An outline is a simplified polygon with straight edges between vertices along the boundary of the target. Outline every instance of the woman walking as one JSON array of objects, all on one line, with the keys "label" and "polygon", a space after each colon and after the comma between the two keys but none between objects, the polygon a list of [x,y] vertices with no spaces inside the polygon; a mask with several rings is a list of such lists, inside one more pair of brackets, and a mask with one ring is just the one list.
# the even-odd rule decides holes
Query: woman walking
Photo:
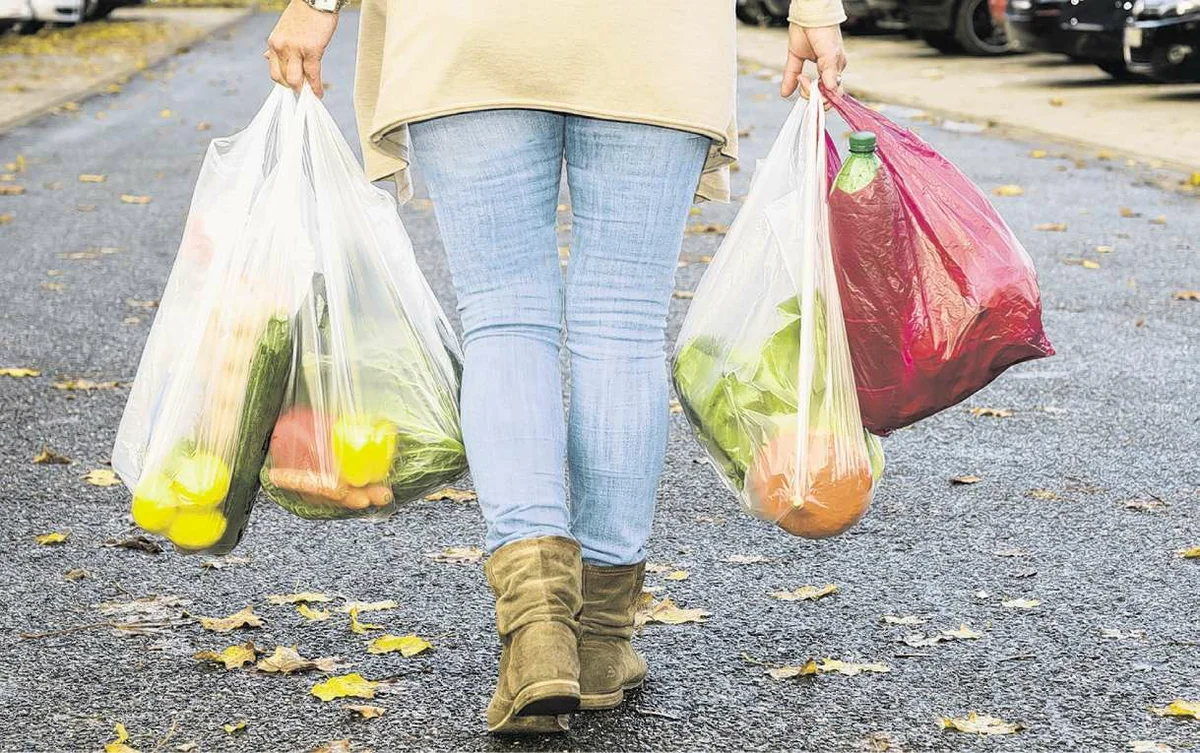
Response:
[{"label": "woman walking", "polygon": [[[630,645],[668,428],[665,326],[682,237],[693,198],[728,201],[728,165],[736,158],[734,13],[731,0],[539,0],[442,3],[425,0],[363,0],[354,98],[369,179],[394,178],[401,200],[411,197],[410,161],[426,181],[450,264],[463,326],[462,428],[469,463],[487,525],[487,579],[494,592],[501,651],[499,679],[486,715],[488,730],[499,734],[565,731],[569,711],[614,708],[647,674],[646,662]],[[321,95],[320,59],[335,30],[342,0],[292,0],[268,40],[271,77],[298,90],[306,80]],[[840,0],[793,0],[782,95],[811,85],[800,73],[804,60],[814,60],[826,89],[836,92],[845,63],[838,25],[845,19]],[[569,262],[563,275],[556,243],[556,212],[564,164],[573,217]],[[568,412],[563,411],[559,352],[564,330],[571,379]]]}]

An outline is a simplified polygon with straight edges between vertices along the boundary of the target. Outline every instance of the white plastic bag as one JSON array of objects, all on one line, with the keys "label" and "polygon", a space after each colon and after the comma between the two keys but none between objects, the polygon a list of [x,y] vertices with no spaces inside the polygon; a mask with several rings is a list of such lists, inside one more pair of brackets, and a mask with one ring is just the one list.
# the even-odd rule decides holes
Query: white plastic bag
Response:
[{"label": "white plastic bag", "polygon": [[798,100],[766,158],[755,173],[747,199],[697,289],[677,343],[672,371],[680,401],[712,463],[749,513],[774,522],[794,534],[815,538],[836,535],[853,525],[868,508],[884,461],[877,439],[863,431],[829,241],[827,156],[821,95],[814,84],[811,101]]},{"label": "white plastic bag", "polygon": [[[328,113],[307,88],[300,97],[278,86],[245,131],[211,143],[197,184],[183,238],[128,400],[113,451],[113,466],[133,493],[133,518],[142,528],[167,536],[183,551],[227,552],[239,541],[259,484],[260,474],[281,408],[293,402],[301,386],[320,381],[311,390],[350,413],[368,410],[360,365],[378,350],[394,355],[397,341],[407,335],[404,356],[413,355],[413,341],[425,360],[406,362],[408,370],[425,369],[422,393],[397,410],[422,416],[437,413],[437,439],[458,447],[457,346],[445,318],[417,266],[390,194],[369,185]],[[330,378],[303,378],[305,368]],[[337,368],[318,367],[324,358]]]}]

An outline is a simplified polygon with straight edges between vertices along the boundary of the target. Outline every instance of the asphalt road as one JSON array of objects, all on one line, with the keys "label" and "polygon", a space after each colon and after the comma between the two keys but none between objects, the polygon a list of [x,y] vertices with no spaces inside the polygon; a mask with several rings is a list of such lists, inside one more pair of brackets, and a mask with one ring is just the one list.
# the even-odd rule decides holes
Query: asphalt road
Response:
[{"label": "asphalt road", "polygon": [[[1200,563],[1174,553],[1200,543],[1200,422],[1200,302],[1171,300],[1173,290],[1200,289],[1200,214],[1196,200],[1152,186],[1146,174],[1111,161],[1031,159],[1031,145],[911,123],[981,185],[1020,184],[1025,196],[995,199],[1038,263],[1055,358],[1019,366],[973,399],[885,441],[889,469],[871,514],[849,534],[821,544],[795,539],[741,513],[704,464],[682,416],[675,416],[650,559],[690,571],[687,581],[648,580],[678,601],[713,613],[705,624],[650,625],[637,640],[652,665],[646,689],[619,711],[577,715],[567,737],[517,742],[488,738],[481,722],[498,654],[481,566],[433,563],[423,552],[483,542],[478,507],[447,502],[416,504],[383,524],[304,522],[265,502],[257,508],[238,560],[207,570],[205,560],[103,546],[131,532],[124,489],[90,487],[80,477],[106,461],[127,391],[67,392],[51,388],[56,377],[131,380],[151,321],[126,301],[158,298],[176,249],[206,139],[241,128],[270,89],[259,54],[273,18],[260,16],[107,95],[0,137],[0,162],[26,156],[25,196],[0,196],[0,287],[0,366],[37,366],[42,377],[0,380],[0,547],[0,750],[99,750],[120,721],[143,752],[197,742],[200,750],[305,750],[342,737],[374,750],[858,749],[882,734],[906,751],[1126,750],[1130,740],[1159,740],[1177,749],[1200,747],[1200,720],[1156,717],[1147,709],[1180,698],[1200,701]],[[249,639],[264,648],[296,644],[306,656],[342,655],[367,678],[395,680],[378,701],[388,713],[369,722],[307,694],[315,675],[283,677],[210,668],[190,656]],[[366,637],[350,633],[345,616],[311,624],[266,595],[309,589],[361,600],[396,599],[400,608],[368,616],[393,632],[431,637],[436,651],[411,659],[365,653]],[[191,615],[227,615],[251,603],[267,624],[222,637],[188,620],[142,636],[88,626],[106,619],[95,605],[149,595],[177,595]],[[744,169],[735,175],[739,194],[790,105],[772,95],[773,82],[747,74],[740,85]],[[427,275],[449,311],[453,300],[431,210],[419,202],[403,211]],[[354,17],[347,17],[326,60],[330,108],[350,132]],[[764,665],[801,663],[812,656],[887,663],[891,673],[775,681]],[[981,737],[941,729],[936,720],[973,710],[1028,725],[1014,736]],[[935,632],[965,623],[985,636],[914,649],[895,640],[913,631]],[[776,602],[767,592],[828,582],[841,590],[818,602]],[[45,444],[75,460],[71,465],[34,465],[30,459]],[[705,205],[700,220],[728,223],[737,206]],[[716,236],[688,236],[685,253],[712,253]],[[1011,419],[974,418],[972,406],[1011,408]],[[70,529],[65,545],[38,546],[35,534]],[[927,616],[920,628],[884,624],[888,614]],[[767,563],[739,566],[722,560],[733,554],[765,554]],[[693,288],[704,265],[681,268],[678,288]],[[1041,600],[1033,610],[1003,607],[1010,597]],[[121,204],[121,193],[151,195],[148,205]],[[1149,512],[1126,508],[1126,500],[1161,501]],[[120,250],[81,259],[63,256],[100,247]],[[1066,232],[1035,232],[1045,222],[1067,222]],[[948,483],[962,473],[983,478],[969,487]],[[688,301],[676,300],[671,325],[676,330]],[[1101,263],[1097,270],[1063,261],[1085,256]],[[105,174],[105,183],[78,183],[79,173]],[[70,582],[63,573],[85,567],[93,576]],[[231,736],[221,726],[240,720],[248,726]]]}]

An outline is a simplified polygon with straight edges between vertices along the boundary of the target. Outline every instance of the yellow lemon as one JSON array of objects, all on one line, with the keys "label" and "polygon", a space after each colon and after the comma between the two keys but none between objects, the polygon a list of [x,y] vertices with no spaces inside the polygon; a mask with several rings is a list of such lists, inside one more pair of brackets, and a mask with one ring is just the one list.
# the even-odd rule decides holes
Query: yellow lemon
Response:
[{"label": "yellow lemon", "polygon": [[134,492],[131,512],[134,522],[143,529],[155,533],[164,533],[176,515],[178,507],[178,500],[172,488],[170,479],[164,473],[156,472],[144,476],[137,486]]},{"label": "yellow lemon", "polygon": [[204,549],[212,546],[220,540],[226,529],[226,521],[223,515],[215,510],[192,507],[185,507],[179,511],[167,530],[166,535],[178,546],[185,549]]},{"label": "yellow lemon", "polygon": [[229,468],[221,458],[209,452],[199,452],[180,461],[173,483],[174,491],[181,497],[183,502],[206,507],[212,507],[222,502],[229,490],[231,476]]},{"label": "yellow lemon", "polygon": [[332,451],[341,477],[349,485],[359,487],[385,480],[396,455],[397,441],[395,426],[388,420],[372,420],[362,415],[339,417],[332,429]]}]

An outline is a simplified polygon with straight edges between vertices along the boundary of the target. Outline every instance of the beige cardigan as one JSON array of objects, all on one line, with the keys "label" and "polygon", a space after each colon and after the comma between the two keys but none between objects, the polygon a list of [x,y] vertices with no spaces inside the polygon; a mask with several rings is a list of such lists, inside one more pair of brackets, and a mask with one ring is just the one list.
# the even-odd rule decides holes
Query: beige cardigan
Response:
[{"label": "beige cardigan", "polygon": [[[527,108],[670,127],[707,136],[713,141],[696,193],[698,199],[729,200],[728,166],[737,157],[735,18],[730,0],[362,0],[355,86],[356,117],[369,179],[394,178],[401,201],[411,198],[407,123],[482,109]],[[840,0],[792,0],[790,20],[806,27],[836,25],[846,19]],[[786,54],[781,42],[780,64]]]}]

